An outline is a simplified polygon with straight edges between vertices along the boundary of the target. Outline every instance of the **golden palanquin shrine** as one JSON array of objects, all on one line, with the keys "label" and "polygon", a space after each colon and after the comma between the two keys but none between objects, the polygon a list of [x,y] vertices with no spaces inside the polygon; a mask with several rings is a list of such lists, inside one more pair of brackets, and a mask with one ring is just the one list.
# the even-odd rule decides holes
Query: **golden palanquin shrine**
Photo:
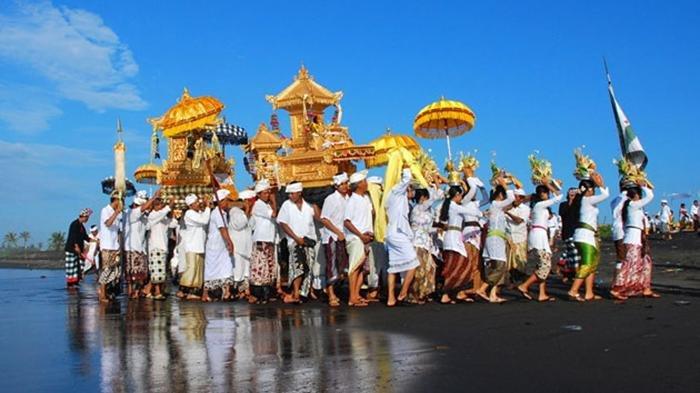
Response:
[{"label": "golden palanquin shrine", "polygon": [[[330,185],[333,176],[341,170],[351,174],[357,169],[353,162],[374,157],[374,147],[366,145],[355,145],[346,127],[342,126],[342,109],[340,104],[343,92],[332,92],[315,81],[306,68],[302,66],[292,83],[276,95],[265,97],[275,111],[281,109],[287,111],[290,117],[291,138],[284,138],[275,123],[270,130],[264,123],[260,125],[256,134],[246,147],[250,157],[249,170],[255,180],[266,178],[273,184],[284,185],[294,180],[301,181],[306,188],[326,187]],[[335,114],[330,123],[326,123],[324,113],[327,107],[335,106]]]}]

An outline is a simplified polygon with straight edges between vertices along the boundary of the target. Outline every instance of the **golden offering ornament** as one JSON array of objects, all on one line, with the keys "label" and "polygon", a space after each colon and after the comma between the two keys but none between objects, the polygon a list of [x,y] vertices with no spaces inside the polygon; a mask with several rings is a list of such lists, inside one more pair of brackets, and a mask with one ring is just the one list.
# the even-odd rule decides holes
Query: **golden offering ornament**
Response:
[{"label": "golden offering ornament", "polygon": [[647,174],[633,163],[627,157],[623,157],[617,160],[613,160],[613,163],[617,166],[621,181],[622,186],[641,185],[646,185],[652,189],[654,188],[652,183],[647,179]]}]

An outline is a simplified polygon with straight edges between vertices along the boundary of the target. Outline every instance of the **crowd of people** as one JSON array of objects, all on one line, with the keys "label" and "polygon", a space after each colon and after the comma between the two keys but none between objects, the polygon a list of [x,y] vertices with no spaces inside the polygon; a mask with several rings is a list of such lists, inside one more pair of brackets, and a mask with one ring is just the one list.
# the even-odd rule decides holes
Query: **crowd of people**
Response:
[{"label": "crowd of people", "polygon": [[[333,307],[341,306],[341,296],[350,307],[364,307],[385,297],[387,307],[403,303],[423,304],[434,300],[446,305],[482,299],[492,303],[502,303],[501,287],[507,286],[526,299],[547,302],[557,300],[547,292],[547,280],[554,269],[569,284],[568,299],[581,302],[602,299],[593,289],[600,256],[598,228],[599,205],[611,195],[597,172],[568,190],[565,201],[556,182],[542,182],[529,194],[505,173],[492,179],[490,192],[479,178],[470,173],[454,183],[438,175],[427,187],[415,181],[409,168],[404,168],[398,183],[389,190],[381,190],[382,178],[368,177],[366,172],[340,173],[333,177],[333,191],[319,204],[307,202],[301,182],[291,182],[281,191],[261,179],[253,188],[240,191],[234,199],[228,189],[218,189],[213,196],[200,198],[193,194],[185,198],[186,209],[176,209],[174,199],[138,192],[125,212],[123,200],[115,193],[99,214],[99,227],[84,229],[92,211],[86,208],[70,226],[65,252],[66,285],[76,286],[93,267],[97,274],[99,301],[110,302],[120,290],[122,278],[126,283],[126,297],[165,300],[167,283],[172,282],[180,299],[202,301],[246,299],[249,303],[266,303],[277,299],[292,304],[320,298]],[[652,263],[645,236],[655,225],[668,234],[668,204],[663,202],[658,224],[653,223],[643,209],[653,200],[653,191],[647,182],[620,182],[620,193],[611,203],[617,266],[609,295],[621,301],[632,296],[659,297],[651,288]],[[552,267],[554,242],[558,236],[563,242],[561,259]],[[278,205],[278,195],[284,195],[284,202]],[[693,210],[697,224],[697,201]]]}]

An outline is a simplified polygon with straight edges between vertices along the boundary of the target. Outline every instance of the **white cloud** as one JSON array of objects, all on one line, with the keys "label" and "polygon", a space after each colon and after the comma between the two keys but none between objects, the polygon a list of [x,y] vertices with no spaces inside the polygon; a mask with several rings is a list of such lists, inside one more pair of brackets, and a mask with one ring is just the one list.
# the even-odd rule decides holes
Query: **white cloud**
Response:
[{"label": "white cloud", "polygon": [[4,168],[0,172],[16,172],[13,174],[21,176],[23,171],[32,170],[43,170],[48,167],[54,168],[61,167],[78,167],[84,165],[96,165],[106,163],[105,159],[94,151],[51,144],[38,144],[16,143],[0,140],[0,168]]},{"label": "white cloud", "polygon": [[[84,103],[88,108],[98,111],[109,109],[141,110],[147,105],[134,85],[129,80],[137,74],[139,69],[129,48],[121,42],[116,33],[106,26],[100,16],[85,10],[57,7],[48,2],[36,4],[20,4],[13,13],[0,13],[0,59],[7,63],[29,68],[32,76],[38,75],[52,83],[55,89],[52,93],[59,97]],[[14,127],[16,118],[27,111],[22,108],[9,108],[0,101],[0,117]],[[44,105],[43,111],[46,115],[34,125],[34,129],[44,127],[46,119],[59,114],[60,110]],[[3,78],[8,83],[6,74]]]}]

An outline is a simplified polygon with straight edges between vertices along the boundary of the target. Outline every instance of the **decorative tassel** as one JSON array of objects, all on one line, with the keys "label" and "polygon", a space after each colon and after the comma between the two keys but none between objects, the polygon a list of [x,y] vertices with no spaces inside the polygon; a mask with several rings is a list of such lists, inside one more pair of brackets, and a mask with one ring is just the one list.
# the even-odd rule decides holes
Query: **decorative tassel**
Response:
[{"label": "decorative tassel", "polygon": [[216,130],[213,130],[212,133],[212,140],[211,138],[212,149],[214,149],[214,151],[218,153],[222,151],[222,148]]}]

